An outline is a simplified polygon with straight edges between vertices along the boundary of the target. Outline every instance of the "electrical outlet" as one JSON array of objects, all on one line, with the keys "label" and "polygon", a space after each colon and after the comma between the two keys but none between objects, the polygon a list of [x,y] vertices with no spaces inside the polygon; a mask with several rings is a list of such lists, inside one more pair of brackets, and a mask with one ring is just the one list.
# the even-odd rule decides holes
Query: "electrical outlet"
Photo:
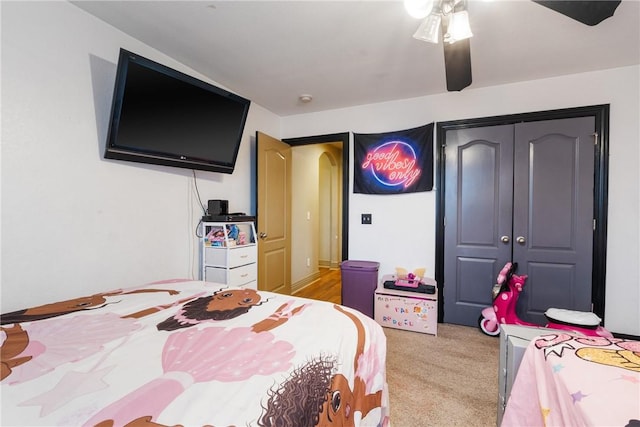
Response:
[{"label": "electrical outlet", "polygon": [[361,214],[361,224],[372,224],[372,214],[368,213],[366,213]]}]

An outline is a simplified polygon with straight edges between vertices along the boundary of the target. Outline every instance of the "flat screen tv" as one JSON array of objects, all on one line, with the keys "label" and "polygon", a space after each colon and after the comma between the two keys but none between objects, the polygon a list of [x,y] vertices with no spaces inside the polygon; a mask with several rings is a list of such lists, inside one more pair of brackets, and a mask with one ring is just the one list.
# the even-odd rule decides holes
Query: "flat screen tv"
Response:
[{"label": "flat screen tv", "polygon": [[105,153],[105,158],[219,172],[231,174],[234,169],[250,104],[249,100],[121,48],[117,69],[111,115]]}]

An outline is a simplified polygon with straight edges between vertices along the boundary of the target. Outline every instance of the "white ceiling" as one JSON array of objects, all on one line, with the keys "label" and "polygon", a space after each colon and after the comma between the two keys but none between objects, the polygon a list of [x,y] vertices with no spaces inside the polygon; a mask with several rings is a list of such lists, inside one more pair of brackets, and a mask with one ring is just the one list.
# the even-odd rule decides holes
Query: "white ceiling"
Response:
[{"label": "white ceiling", "polygon": [[[401,0],[390,1],[96,1],[73,1],[77,6],[139,40],[188,66],[218,83],[281,116],[401,99],[446,92],[442,46],[419,41],[411,37],[421,22],[408,16]],[[474,36],[471,40],[473,82],[469,89],[609,68],[640,64],[640,0],[623,0],[613,16],[596,26],[587,26],[528,0],[469,0],[470,23]],[[302,94],[312,94],[313,101],[304,105],[298,98]]]}]

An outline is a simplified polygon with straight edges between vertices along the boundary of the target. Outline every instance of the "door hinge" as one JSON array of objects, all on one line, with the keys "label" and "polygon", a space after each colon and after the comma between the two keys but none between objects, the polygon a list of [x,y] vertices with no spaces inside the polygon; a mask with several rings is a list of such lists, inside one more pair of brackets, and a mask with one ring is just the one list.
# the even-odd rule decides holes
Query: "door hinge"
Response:
[{"label": "door hinge", "polygon": [[594,139],[594,145],[598,146],[598,139],[599,135],[596,131],[593,135]]},{"label": "door hinge", "polygon": [[597,225],[597,221],[594,217],[593,222],[593,230],[596,231]]}]

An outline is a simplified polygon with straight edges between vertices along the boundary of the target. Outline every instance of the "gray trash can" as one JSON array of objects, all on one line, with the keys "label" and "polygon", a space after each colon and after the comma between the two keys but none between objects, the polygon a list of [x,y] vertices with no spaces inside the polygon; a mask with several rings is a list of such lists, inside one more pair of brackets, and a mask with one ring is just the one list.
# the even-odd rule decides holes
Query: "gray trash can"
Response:
[{"label": "gray trash can", "polygon": [[372,318],[374,317],[374,298],[378,280],[378,275],[379,263],[371,261],[351,260],[346,260],[341,263],[341,276],[342,284],[341,289],[342,305],[355,309]]}]

